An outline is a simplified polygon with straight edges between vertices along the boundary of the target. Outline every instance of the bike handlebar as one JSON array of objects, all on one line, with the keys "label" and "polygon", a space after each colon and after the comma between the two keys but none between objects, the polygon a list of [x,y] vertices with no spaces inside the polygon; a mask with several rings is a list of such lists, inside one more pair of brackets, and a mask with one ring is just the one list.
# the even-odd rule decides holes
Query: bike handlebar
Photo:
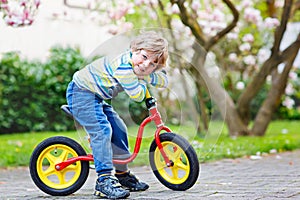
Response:
[{"label": "bike handlebar", "polygon": [[153,97],[151,95],[148,89],[146,89],[146,96],[145,94],[146,98],[145,99],[146,107],[149,109],[156,106],[156,99]]}]

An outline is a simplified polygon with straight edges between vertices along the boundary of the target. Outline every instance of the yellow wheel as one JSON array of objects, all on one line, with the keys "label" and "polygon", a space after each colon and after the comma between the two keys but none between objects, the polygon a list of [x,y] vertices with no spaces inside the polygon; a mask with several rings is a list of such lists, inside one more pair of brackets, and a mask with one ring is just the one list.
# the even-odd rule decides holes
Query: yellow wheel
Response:
[{"label": "yellow wheel", "polygon": [[162,184],[169,188],[173,190],[186,190],[193,186],[198,178],[199,172],[199,164],[197,156],[194,150],[190,144],[182,137],[173,133],[165,133],[160,135],[160,140],[164,151],[172,163],[172,166],[168,167],[165,162],[163,157],[154,139],[151,145],[149,157],[151,167],[155,175]]},{"label": "yellow wheel", "polygon": [[30,164],[30,170],[31,176],[36,185],[43,191],[51,195],[60,196],[67,195],[71,194],[80,189],[86,180],[88,176],[89,172],[89,162],[79,161],[68,166],[61,171],[55,170],[55,165],[70,158],[75,157],[86,154],[82,147],[78,143],[73,140],[69,138],[59,136],[47,139],[38,145],[34,151],[31,157]]}]

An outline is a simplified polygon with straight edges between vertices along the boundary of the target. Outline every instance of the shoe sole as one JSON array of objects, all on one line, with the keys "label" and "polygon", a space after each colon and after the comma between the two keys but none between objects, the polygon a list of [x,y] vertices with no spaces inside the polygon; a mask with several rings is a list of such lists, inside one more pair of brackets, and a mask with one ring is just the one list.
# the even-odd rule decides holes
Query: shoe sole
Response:
[{"label": "shoe sole", "polygon": [[131,192],[133,192],[146,191],[149,187],[149,186],[145,188],[139,189],[135,188],[131,188],[124,186],[121,187]]},{"label": "shoe sole", "polygon": [[123,196],[118,197],[108,196],[103,193],[99,191],[94,191],[94,196],[101,197],[99,198],[106,199],[120,199],[126,198],[131,195],[130,194],[130,193],[127,194]]}]

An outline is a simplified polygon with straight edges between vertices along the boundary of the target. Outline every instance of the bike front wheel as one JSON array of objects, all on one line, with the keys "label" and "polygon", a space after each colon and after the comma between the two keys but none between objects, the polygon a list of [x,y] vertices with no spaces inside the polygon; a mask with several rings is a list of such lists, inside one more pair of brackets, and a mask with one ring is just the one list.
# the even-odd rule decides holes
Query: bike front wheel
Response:
[{"label": "bike front wheel", "polygon": [[149,158],[151,167],[153,172],[159,181],[164,185],[169,188],[173,190],[179,191],[183,191],[188,189],[192,187],[198,179],[199,171],[199,163],[196,152],[186,139],[179,135],[172,133],[164,133],[159,136],[163,149],[167,156],[172,162],[172,166],[167,166],[163,157],[154,139],[150,147]]},{"label": "bike front wheel", "polygon": [[61,162],[65,161],[70,158],[80,156],[85,156],[86,153],[82,147],[75,141],[69,138],[61,136],[55,136],[57,137],[52,137],[45,140],[38,145],[33,152],[30,161],[30,165],[29,165],[31,177],[37,187],[46,193],[55,196],[65,196],[73,193],[80,189],[85,182],[88,176],[89,172],[89,162],[85,161],[79,161],[72,164],[60,171],[55,169],[55,165]]}]

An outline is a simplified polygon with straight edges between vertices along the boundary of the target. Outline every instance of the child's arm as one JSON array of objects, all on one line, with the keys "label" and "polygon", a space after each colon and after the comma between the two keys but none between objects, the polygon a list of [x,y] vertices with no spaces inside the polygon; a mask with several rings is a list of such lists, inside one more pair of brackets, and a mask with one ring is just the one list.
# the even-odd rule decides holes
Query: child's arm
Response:
[{"label": "child's arm", "polygon": [[134,74],[131,66],[121,65],[115,73],[114,76],[127,94],[129,95],[129,97],[135,101],[139,102],[143,101],[146,93],[146,85],[139,82],[138,77]]},{"label": "child's arm", "polygon": [[154,86],[154,87],[161,88],[166,88],[168,84],[168,79],[165,71],[164,70],[162,71],[155,72],[149,75],[144,77],[144,80],[148,83]]},{"label": "child's arm", "polygon": [[143,78],[142,77],[138,77],[134,74],[131,66],[127,66],[123,65],[118,68],[120,69],[115,72],[114,76],[118,81],[120,83],[124,90],[129,96],[129,97],[135,101],[139,102],[143,101],[144,98],[146,93],[146,88],[147,88],[146,84],[148,83],[154,86],[155,87],[162,88],[166,88],[168,83],[167,77],[165,72],[161,71],[153,73]]}]

